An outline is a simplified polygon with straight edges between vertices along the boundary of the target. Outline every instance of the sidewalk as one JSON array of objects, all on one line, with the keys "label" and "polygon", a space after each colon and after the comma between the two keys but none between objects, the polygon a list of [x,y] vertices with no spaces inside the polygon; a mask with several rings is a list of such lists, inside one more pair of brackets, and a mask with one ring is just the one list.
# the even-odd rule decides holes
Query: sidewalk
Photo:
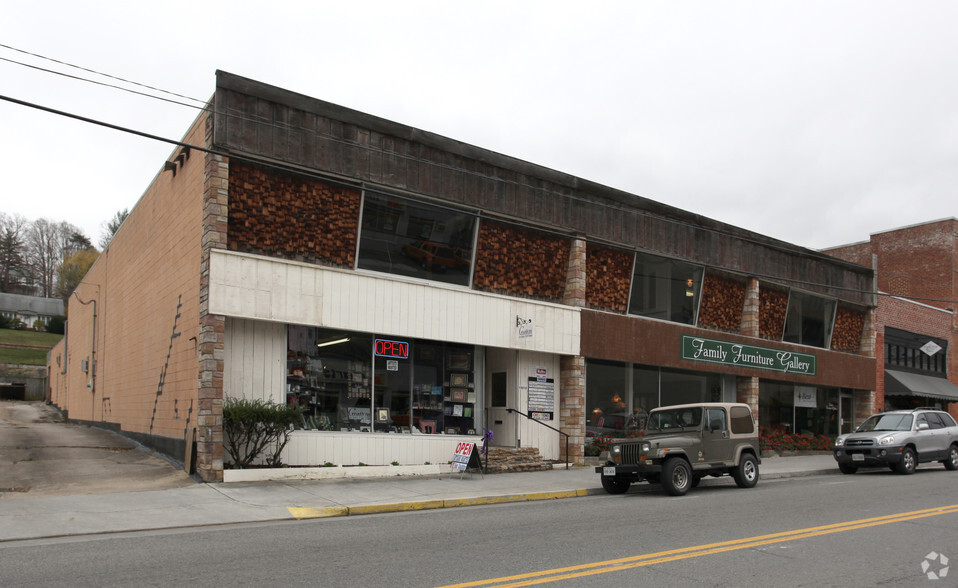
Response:
[{"label": "sidewalk", "polygon": [[[0,541],[8,541],[118,532],[368,514],[524,501],[569,498],[604,493],[592,466],[548,471],[481,475],[477,473],[379,478],[203,484],[161,490],[28,498],[0,498]],[[763,458],[760,468],[761,481],[792,477],[839,473],[834,460],[828,453],[805,456]],[[729,477],[703,480],[702,485],[735,484]],[[640,483],[632,491],[658,488]]]}]

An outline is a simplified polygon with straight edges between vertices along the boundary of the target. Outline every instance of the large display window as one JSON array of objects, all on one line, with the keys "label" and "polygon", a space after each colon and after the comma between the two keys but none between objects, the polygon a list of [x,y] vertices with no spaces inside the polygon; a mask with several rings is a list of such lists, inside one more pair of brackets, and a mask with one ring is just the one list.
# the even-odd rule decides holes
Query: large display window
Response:
[{"label": "large display window", "polygon": [[646,415],[651,409],[661,406],[723,400],[722,379],[719,375],[591,359],[586,362],[586,426],[587,436],[626,434],[642,428]]},{"label": "large display window", "polygon": [[635,315],[687,324],[695,324],[701,290],[703,267],[672,259],[641,253],[636,253],[628,312]]},{"label": "large display window", "polygon": [[477,224],[474,216],[464,212],[414,201],[396,196],[366,191],[364,195],[357,267],[365,269],[467,286],[470,281]]},{"label": "large display window", "polygon": [[305,428],[314,430],[420,434],[475,434],[480,427],[478,388],[475,381],[476,352],[474,347],[440,342],[387,337],[302,326],[289,325],[288,332],[287,375],[287,403],[306,409]]}]

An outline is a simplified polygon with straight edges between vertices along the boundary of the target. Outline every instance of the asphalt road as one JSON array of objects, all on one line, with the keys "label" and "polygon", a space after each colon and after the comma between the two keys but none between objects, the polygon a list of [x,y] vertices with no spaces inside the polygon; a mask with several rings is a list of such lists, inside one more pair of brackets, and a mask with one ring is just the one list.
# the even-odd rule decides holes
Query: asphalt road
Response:
[{"label": "asphalt road", "polygon": [[955,575],[930,584],[922,565],[930,553],[937,557],[925,567],[934,574],[944,571],[939,554],[958,558],[958,496],[954,492],[956,473],[929,468],[907,477],[883,470],[849,476],[822,476],[766,481],[747,491],[728,485],[704,486],[682,498],[666,497],[653,488],[620,496],[599,495],[573,499],[303,521],[94,536],[0,544],[0,585],[172,586],[198,582],[215,585],[362,586],[522,586],[543,584],[561,586],[920,586],[955,585]]},{"label": "asphalt road", "polygon": [[0,401],[0,500],[23,498],[166,489],[196,484],[187,474],[164,460],[138,448],[135,443],[111,432],[65,422],[54,408],[39,402]]}]

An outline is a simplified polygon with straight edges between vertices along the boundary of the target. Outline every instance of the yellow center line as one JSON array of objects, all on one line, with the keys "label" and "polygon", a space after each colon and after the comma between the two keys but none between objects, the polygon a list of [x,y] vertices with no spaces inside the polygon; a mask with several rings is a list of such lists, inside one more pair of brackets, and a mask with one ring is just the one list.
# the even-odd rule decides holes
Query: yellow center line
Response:
[{"label": "yellow center line", "polygon": [[481,586],[495,586],[499,588],[512,588],[625,570],[639,567],[772,544],[887,524],[901,522],[939,515],[958,513],[958,504],[838,523],[747,538],[714,543],[573,566],[451,585],[441,588],[469,588]]}]

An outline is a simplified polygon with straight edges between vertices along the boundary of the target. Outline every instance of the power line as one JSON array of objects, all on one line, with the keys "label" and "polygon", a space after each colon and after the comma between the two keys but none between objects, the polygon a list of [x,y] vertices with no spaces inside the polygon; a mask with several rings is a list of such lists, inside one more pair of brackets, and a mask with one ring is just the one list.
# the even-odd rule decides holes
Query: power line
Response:
[{"label": "power line", "polygon": [[[301,169],[276,164],[240,155],[224,152],[179,141],[59,110],[11,97],[0,95],[1,100],[65,117],[158,141],[250,164],[308,177],[325,182],[355,189],[364,189],[363,185],[305,171]],[[934,302],[948,304],[958,304],[958,301],[950,300],[897,295],[875,291],[858,289],[818,283],[772,275],[754,274],[753,277],[782,282],[788,282],[821,289],[839,290],[851,293],[896,297],[923,302]],[[741,270],[719,266],[709,266],[716,270],[741,274]],[[606,242],[584,239],[588,242],[606,246]],[[503,222],[504,218],[486,217],[492,220]],[[569,236],[556,231],[547,231],[565,237]],[[510,221],[519,226],[527,226],[519,222]],[[542,227],[530,227],[541,231]]]}]

